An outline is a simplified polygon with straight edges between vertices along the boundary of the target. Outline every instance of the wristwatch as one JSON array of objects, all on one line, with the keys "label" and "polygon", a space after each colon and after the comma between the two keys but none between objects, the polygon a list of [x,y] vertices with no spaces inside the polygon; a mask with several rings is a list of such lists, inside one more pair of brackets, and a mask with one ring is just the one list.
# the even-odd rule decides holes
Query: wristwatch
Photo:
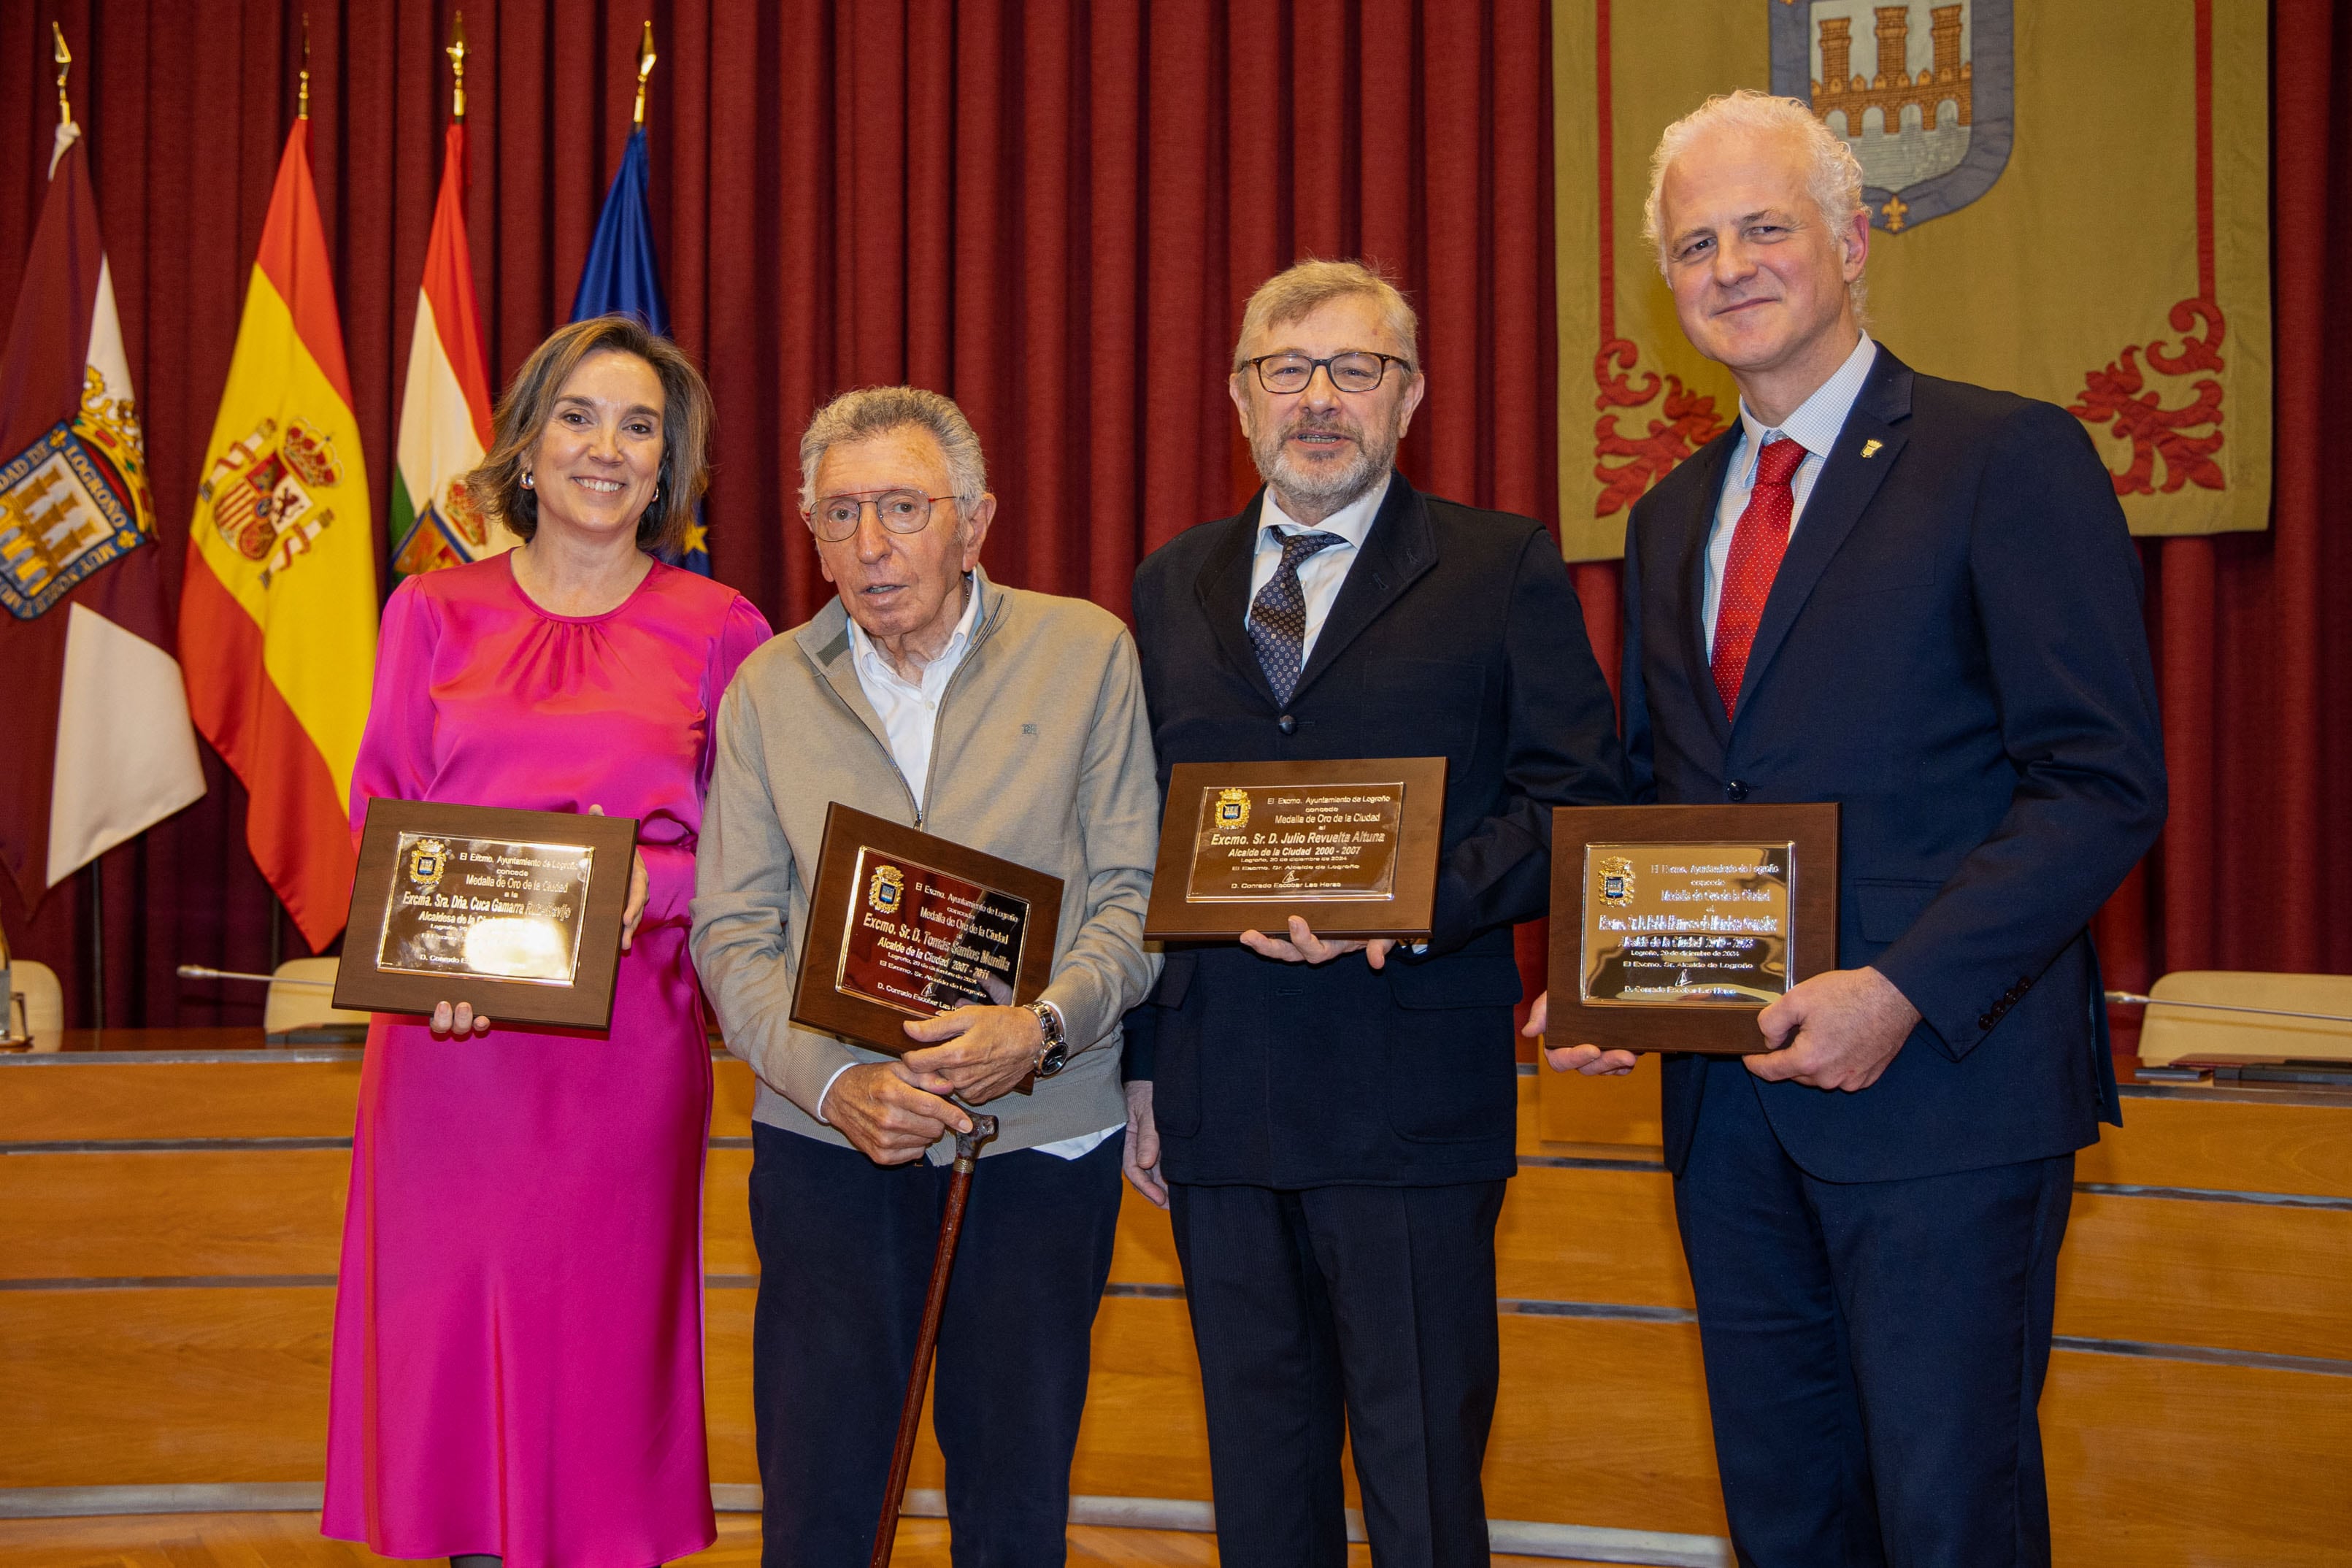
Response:
[{"label": "wristwatch", "polygon": [[1026,1009],[1038,1017],[1043,1034],[1043,1043],[1033,1065],[1034,1075],[1040,1079],[1052,1078],[1066,1065],[1068,1055],[1065,1028],[1060,1014],[1051,1004],[1041,1000],[1026,1005]]}]

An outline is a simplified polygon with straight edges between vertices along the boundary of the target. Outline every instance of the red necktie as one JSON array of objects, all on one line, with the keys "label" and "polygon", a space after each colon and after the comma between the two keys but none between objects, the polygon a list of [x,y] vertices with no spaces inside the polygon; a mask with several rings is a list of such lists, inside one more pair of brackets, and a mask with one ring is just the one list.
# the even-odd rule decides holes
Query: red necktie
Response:
[{"label": "red necktie", "polygon": [[1766,443],[1759,455],[1756,482],[1736,528],[1721,584],[1711,662],[1712,676],[1727,718],[1733,714],[1761,613],[1784,553],[1795,506],[1791,480],[1808,453],[1799,442],[1782,437]]}]

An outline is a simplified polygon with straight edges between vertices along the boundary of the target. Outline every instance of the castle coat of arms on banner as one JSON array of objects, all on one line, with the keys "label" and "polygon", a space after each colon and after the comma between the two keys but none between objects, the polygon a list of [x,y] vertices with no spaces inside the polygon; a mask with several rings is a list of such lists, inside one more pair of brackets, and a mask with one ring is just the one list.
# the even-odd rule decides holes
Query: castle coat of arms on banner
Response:
[{"label": "castle coat of arms on banner", "polygon": [[97,570],[152,539],[153,522],[135,413],[128,397],[113,397],[99,370],[88,369],[81,407],[72,419],[60,422],[0,468],[0,605],[20,619],[37,618]]},{"label": "castle coat of arms on banner", "polygon": [[1916,0],[1890,5],[1874,0],[1767,0],[1770,13],[1771,77],[1774,92],[1804,100],[1853,151],[1864,173],[1864,199],[1875,227],[1893,234],[1954,212],[1990,191],[2009,163],[2014,124],[2011,0]]}]

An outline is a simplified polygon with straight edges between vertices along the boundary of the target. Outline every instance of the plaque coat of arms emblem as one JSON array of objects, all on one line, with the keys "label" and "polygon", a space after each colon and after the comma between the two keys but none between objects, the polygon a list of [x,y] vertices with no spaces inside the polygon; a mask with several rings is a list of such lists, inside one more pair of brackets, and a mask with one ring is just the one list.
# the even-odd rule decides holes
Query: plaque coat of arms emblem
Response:
[{"label": "plaque coat of arms emblem", "polygon": [[904,876],[900,868],[891,865],[881,865],[877,868],[870,879],[867,896],[870,906],[877,911],[887,915],[896,914],[903,897]]},{"label": "plaque coat of arms emblem", "polygon": [[1633,864],[1628,857],[1611,857],[1601,859],[1598,868],[1598,894],[1602,902],[1615,906],[1628,905],[1632,900],[1635,881]]},{"label": "plaque coat of arms emblem", "polygon": [[1219,792],[1216,804],[1216,825],[1222,829],[1237,831],[1246,827],[1250,812],[1250,795],[1245,788],[1225,788]]},{"label": "plaque coat of arms emblem", "polygon": [[1765,0],[1770,14],[1772,91],[1805,101],[1853,151],[1864,173],[1864,200],[1874,227],[1892,234],[1956,211],[1990,191],[2007,165],[2013,137],[2013,27],[2011,0]]},{"label": "plaque coat of arms emblem", "polygon": [[411,848],[408,871],[411,881],[420,889],[430,891],[437,886],[446,868],[446,847],[440,839],[428,838],[415,843]]}]

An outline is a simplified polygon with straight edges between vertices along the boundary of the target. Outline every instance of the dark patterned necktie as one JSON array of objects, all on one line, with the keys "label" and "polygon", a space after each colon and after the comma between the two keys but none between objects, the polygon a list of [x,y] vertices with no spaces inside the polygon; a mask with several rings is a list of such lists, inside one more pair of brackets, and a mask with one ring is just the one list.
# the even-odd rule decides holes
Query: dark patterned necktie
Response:
[{"label": "dark patterned necktie", "polygon": [[1342,536],[1325,531],[1310,531],[1283,537],[1281,560],[1274,575],[1254,599],[1248,627],[1264,670],[1279,703],[1287,704],[1300,677],[1306,628],[1305,598],[1297,570],[1301,562],[1328,548],[1349,542]]}]

